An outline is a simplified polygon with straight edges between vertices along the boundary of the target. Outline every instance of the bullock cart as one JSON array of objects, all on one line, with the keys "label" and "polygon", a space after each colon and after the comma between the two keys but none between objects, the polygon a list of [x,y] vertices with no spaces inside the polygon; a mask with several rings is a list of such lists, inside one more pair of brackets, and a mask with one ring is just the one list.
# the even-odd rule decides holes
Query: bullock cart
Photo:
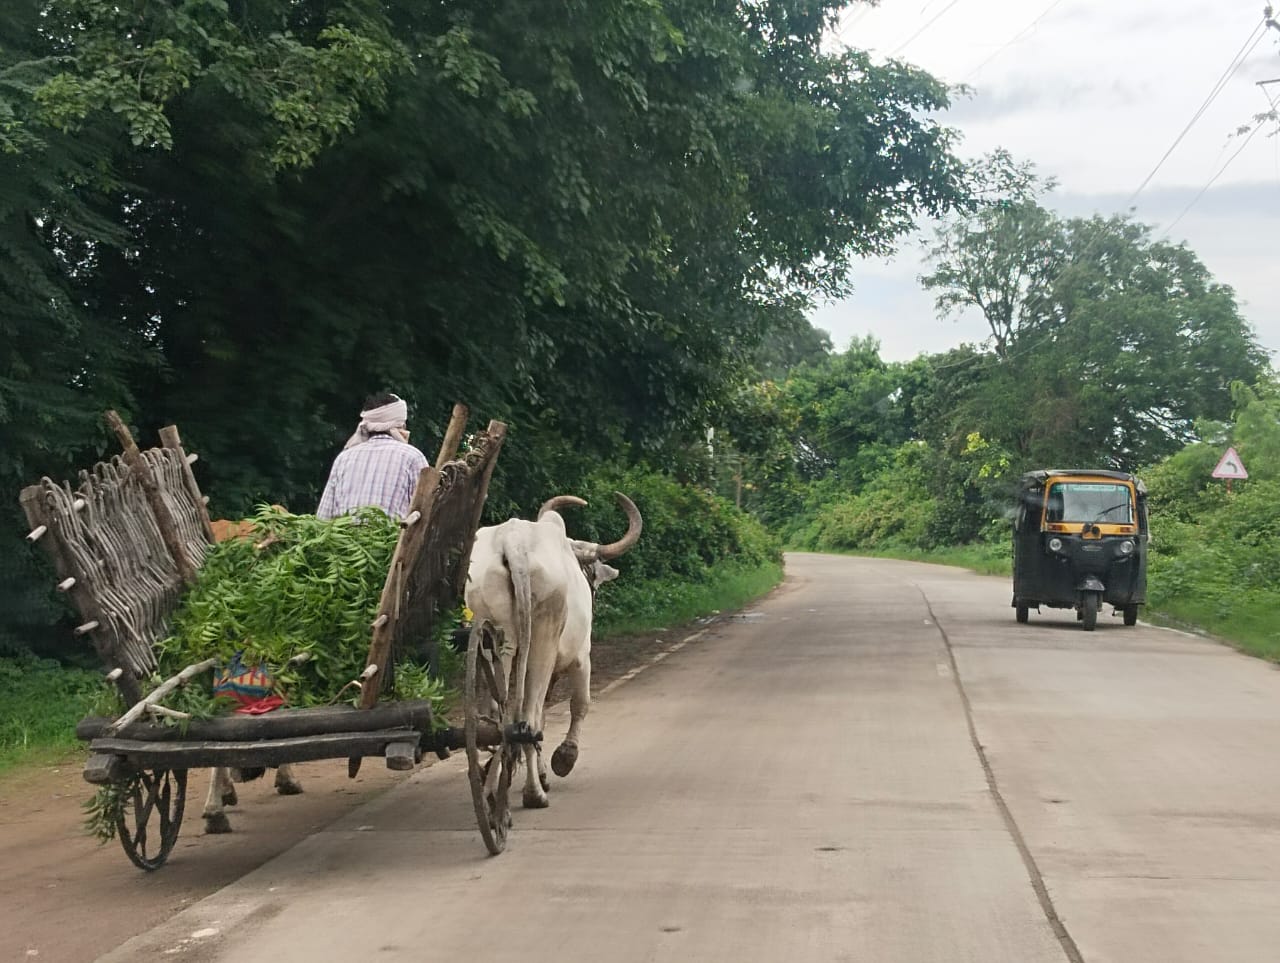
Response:
[{"label": "bullock cart", "polygon": [[400,531],[372,625],[365,670],[349,684],[359,694],[356,703],[197,719],[162,705],[166,695],[188,682],[206,685],[215,660],[198,663],[144,692],[157,667],[154,645],[165,637],[184,588],[194,582],[215,533],[191,467],[198,456],[185,452],[176,427],[161,430],[161,446],[140,451],[122,420],[112,411],[106,417],[121,442],[124,453],[81,473],[77,486],[46,479],[21,491],[20,501],[31,527],[27,539],[45,549],[57,571],[58,585],[80,617],[75,633],[91,642],[127,708],[118,718],[88,717],[76,729],[91,751],[83,778],[108,790],[115,833],[130,861],[146,871],[162,867],[177,840],[186,803],[188,770],[211,767],[258,768],[319,759],[346,759],[353,778],[365,757],[378,756],[393,770],[411,770],[428,753],[466,752],[471,793],[480,831],[491,854],[503,851],[510,822],[507,794],[519,751],[542,738],[515,716],[523,680],[517,678],[526,661],[491,623],[481,621],[468,631],[462,727],[435,718],[430,701],[389,699],[397,664],[417,640],[432,639],[442,617],[460,605],[472,546],[506,425],[491,421],[462,458],[454,457],[465,429],[466,407],[457,405],[436,465],[424,469]]}]

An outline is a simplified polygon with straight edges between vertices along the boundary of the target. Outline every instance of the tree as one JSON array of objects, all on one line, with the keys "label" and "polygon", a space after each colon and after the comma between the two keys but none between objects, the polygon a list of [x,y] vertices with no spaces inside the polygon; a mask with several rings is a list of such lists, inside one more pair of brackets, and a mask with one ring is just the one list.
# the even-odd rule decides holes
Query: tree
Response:
[{"label": "tree", "polygon": [[975,208],[939,228],[927,256],[934,266],[933,272],[919,278],[925,289],[937,291],[936,305],[941,316],[977,308],[990,328],[992,349],[998,358],[1005,359],[1018,340],[1044,323],[1050,287],[1063,266],[1056,218],[1036,201],[1055,186],[1053,181],[1039,178],[1030,164],[1018,164],[1006,152],[996,151],[974,166],[972,174]]},{"label": "tree", "polygon": [[879,356],[879,343],[872,337],[854,338],[847,349],[816,364],[799,366],[782,386],[786,404],[797,412],[794,443],[801,477],[815,479],[837,472],[846,484],[856,486],[876,473],[894,448],[909,439],[901,393],[902,366],[886,364]]},{"label": "tree", "polygon": [[789,319],[784,316],[777,326],[766,332],[753,354],[754,366],[763,377],[774,382],[782,382],[791,371],[803,363],[818,364],[832,352],[833,348],[829,333],[812,325],[801,311],[797,310]]},{"label": "tree", "polygon": [[[71,137],[40,124],[35,96],[57,68],[38,32],[46,4],[33,0],[17,0],[0,6],[0,486],[7,495],[1,515],[11,535],[22,529],[23,517],[17,506],[17,491],[43,474],[65,472],[78,454],[102,438],[101,410],[127,402],[129,373],[144,362],[136,343],[85,302],[80,290],[85,278],[97,268],[103,247],[122,242],[124,233],[115,222],[98,214],[94,204],[118,185],[107,162],[112,139],[100,129],[88,128]],[[0,552],[0,606],[8,617],[0,621],[0,653],[38,643],[54,609],[48,581],[37,581],[38,561],[27,552]]]},{"label": "tree", "polygon": [[[586,476],[599,459],[658,460],[699,436],[752,377],[757,348],[769,333],[796,332],[795,317],[813,298],[840,291],[853,255],[887,250],[920,212],[943,213],[965,194],[949,132],[931,117],[947,105],[947,88],[915,69],[821,49],[822,33],[841,4],[795,0],[743,3],[593,1],[425,5],[413,0],[180,0],[73,0],[51,6],[22,0],[20,59],[6,65],[0,149],[30,177],[4,181],[3,230],[17,232],[43,269],[11,272],[12,296],[30,308],[20,336],[35,344],[48,335],[37,314],[59,306],[57,364],[11,371],[15,394],[30,400],[29,425],[73,407],[83,416],[55,424],[64,458],[44,461],[49,470],[99,453],[98,411],[106,398],[133,411],[143,433],[168,420],[181,424],[216,512],[234,513],[261,499],[311,509],[329,461],[367,391],[391,385],[411,400],[429,438],[456,398],[513,424],[491,508],[527,505]],[[38,429],[14,441],[27,478],[42,443]]]},{"label": "tree", "polygon": [[1061,219],[1022,196],[1005,206],[985,206],[942,230],[933,252],[934,270],[923,282],[938,291],[939,311],[970,304],[982,310],[993,330],[990,355],[953,369],[948,377],[964,379],[967,386],[957,394],[950,434],[954,445],[972,430],[1012,450],[1022,465],[1094,464],[1133,469],[1177,450],[1193,438],[1196,418],[1225,418],[1231,410],[1230,384],[1235,380],[1255,381],[1267,363],[1250,326],[1241,318],[1231,289],[1215,282],[1191,250],[1152,239],[1150,229],[1123,216]]},{"label": "tree", "polygon": [[1280,480],[1280,383],[1274,373],[1252,386],[1240,383],[1231,386],[1236,409],[1234,423],[1229,437],[1248,467],[1251,480]]}]

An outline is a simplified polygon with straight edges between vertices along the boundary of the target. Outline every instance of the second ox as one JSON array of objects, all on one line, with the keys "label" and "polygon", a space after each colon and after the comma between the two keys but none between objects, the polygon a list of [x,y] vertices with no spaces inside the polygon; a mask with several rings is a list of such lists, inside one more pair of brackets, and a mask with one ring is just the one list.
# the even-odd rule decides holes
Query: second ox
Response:
[{"label": "second ox", "polygon": [[[478,530],[472,552],[465,598],[476,620],[488,619],[529,654],[521,715],[534,732],[542,729],[544,702],[553,679],[567,673],[571,686],[569,731],[552,757],[552,770],[565,777],[576,763],[581,724],[590,704],[590,651],[594,594],[597,587],[620,574],[607,563],[636,545],[643,523],[635,504],[622,493],[614,493],[629,520],[626,534],[614,543],[600,544],[569,539],[559,508],[568,505],[584,506],[587,502],[574,496],[559,495],[543,504],[536,522],[516,519]],[[531,744],[524,748],[527,767],[522,803],[529,808],[546,808],[548,781],[540,750]]]}]

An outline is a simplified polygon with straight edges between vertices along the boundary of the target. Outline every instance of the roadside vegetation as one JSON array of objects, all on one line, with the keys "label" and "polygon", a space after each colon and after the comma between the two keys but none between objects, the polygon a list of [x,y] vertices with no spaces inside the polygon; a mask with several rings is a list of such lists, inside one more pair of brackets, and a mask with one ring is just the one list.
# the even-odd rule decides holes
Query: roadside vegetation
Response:
[{"label": "roadside vegetation", "polygon": [[[367,394],[389,388],[409,400],[414,436],[431,457],[455,401],[510,426],[482,521],[531,516],[548,496],[586,495],[590,507],[565,518],[574,537],[616,536],[620,518],[610,492],[625,490],[645,512],[645,535],[600,597],[602,626],[639,629],[734,605],[778,579],[778,539],[739,511],[722,440],[737,436],[739,396],[824,341],[804,319],[809,307],[842,291],[859,256],[888,254],[917,221],[966,203],[970,191],[952,131],[939,121],[952,91],[924,71],[826,44],[844,0],[712,5],[697,1],[425,5],[415,0],[264,0],[254,5],[192,4],[140,21],[109,0],[13,0],[0,11],[0,297],[7,334],[0,352],[0,493],[9,546],[26,534],[15,496],[43,476],[66,480],[115,449],[100,420],[107,407],[120,411],[144,445],[164,423],[177,423],[214,518],[239,519],[270,503],[302,516],[314,510],[328,468]],[[30,682],[22,697],[49,713],[80,690],[23,661],[32,656],[66,658],[70,618],[37,551],[0,551],[0,657]],[[4,744],[29,747],[44,737],[19,721]]]},{"label": "roadside vegetation", "polygon": [[21,762],[44,761],[68,753],[80,745],[74,734],[75,724],[98,703],[107,686],[100,672],[66,666],[55,660],[26,655],[0,657],[0,776]]},{"label": "roadside vegetation", "polygon": [[[161,424],[178,423],[215,517],[243,518],[265,503],[308,514],[366,393],[388,387],[410,400],[415,439],[438,440],[454,401],[510,426],[482,521],[529,516],[551,494],[581,494],[589,506],[565,513],[571,536],[604,542],[620,531],[612,491],[625,491],[644,513],[644,535],[598,598],[599,633],[639,632],[741,605],[780,579],[780,547],[936,560],[1007,574],[1013,481],[1032,467],[1100,467],[1139,472],[1152,490],[1151,610],[1280,659],[1280,389],[1268,358],[1229,290],[1191,252],[1124,214],[1061,218],[1046,201],[1055,185],[1004,152],[964,162],[944,118],[953,91],[926,72],[827,43],[845,0],[710,5],[703,2],[443,5],[264,0],[245,13],[216,3],[134,24],[109,0],[15,1],[0,11],[0,172],[0,297],[8,333],[0,352],[0,482],[10,546],[26,534],[16,492],[41,477],[70,478],[111,450],[100,413],[119,408],[146,444]],[[71,622],[38,552],[0,551],[0,763],[70,745],[70,727],[102,685],[72,657]],[[990,326],[985,340],[903,363],[884,362],[872,336],[838,347],[805,319],[817,303],[846,293],[862,257],[886,255],[926,217],[939,219],[923,281],[942,315],[977,312]],[[1235,444],[1252,475],[1228,497],[1208,473],[1226,444]]]},{"label": "roadside vegetation", "polygon": [[[1155,239],[1150,228],[1124,218],[1060,219],[1040,203],[1050,188],[1028,167],[997,153],[978,167],[975,178],[993,191],[987,200],[938,231],[925,284],[936,292],[939,311],[976,310],[989,321],[989,340],[903,363],[884,362],[874,339],[856,339],[842,352],[814,352],[760,393],[769,403],[739,410],[752,422],[739,431],[752,485],[745,504],[781,533],[788,546],[824,550],[932,549],[1005,540],[1015,481],[1026,469],[1088,467],[1138,471],[1160,464],[1195,443],[1224,440],[1251,390],[1268,397],[1275,376],[1229,289],[1215,282],[1191,250]],[[1211,463],[1197,480],[1208,485]]]},{"label": "roadside vegetation", "polygon": [[[624,574],[601,588],[596,605],[595,639],[662,629],[717,612],[735,610],[779,584],[782,574],[780,542],[760,522],[706,489],[683,485],[662,474],[637,469],[592,480],[586,508],[564,510],[574,535],[607,540],[617,536],[621,516],[609,496],[613,490],[627,490],[645,514],[645,531],[637,546],[616,562]],[[0,657],[0,777],[18,766],[52,761],[79,752],[82,746],[74,736],[75,724],[86,715],[116,711],[116,696],[100,672],[29,654]],[[211,592],[241,605],[240,594],[230,591],[227,577],[192,591],[192,606],[176,619],[177,633],[165,647],[177,650],[175,667],[197,658],[183,629],[189,622],[203,627]],[[256,524],[297,529],[302,536],[317,527],[313,519],[288,517],[277,510],[265,508],[254,518]],[[363,664],[363,646],[335,635],[327,641],[336,653],[354,652],[359,663],[335,668],[328,674],[340,682],[354,676]],[[248,559],[242,557],[251,544],[226,543],[210,564],[252,570]],[[194,693],[180,705],[183,710],[209,714],[212,693]],[[351,590],[368,597],[365,605],[375,605],[382,576],[370,572],[372,594],[355,584]],[[91,658],[87,644],[67,639],[77,650],[62,652],[82,663]],[[439,684],[424,677],[420,680],[433,696],[445,697]],[[366,528],[356,530],[367,543],[383,533]],[[371,620],[367,611],[352,620],[362,632]],[[314,555],[325,550],[313,534],[309,551]],[[312,602],[313,618],[323,618],[321,602]],[[254,614],[236,611],[229,614],[248,621]],[[252,584],[255,591],[266,591],[259,576]],[[270,631],[259,631],[255,637],[274,637]],[[322,536],[332,541],[341,531]]]},{"label": "roadside vegetation", "polygon": [[[1103,468],[1137,473],[1149,487],[1152,531],[1147,617],[1222,638],[1257,656],[1280,661],[1280,381],[1227,288],[1215,282],[1191,250],[1155,239],[1148,228],[1125,218],[1059,219],[1038,201],[1049,188],[1031,169],[995,154],[977,176],[998,188],[989,202],[955,218],[938,232],[924,284],[936,292],[940,311],[977,310],[990,322],[991,339],[906,363],[883,362],[873,339],[855,340],[842,352],[816,352],[755,393],[770,403],[740,409],[753,419],[747,505],[777,530],[789,549],[853,553],[944,562],[991,574],[1009,575],[1015,482],[1024,471],[1040,468]],[[1210,473],[1228,446],[1234,446],[1251,474],[1230,491]]]}]

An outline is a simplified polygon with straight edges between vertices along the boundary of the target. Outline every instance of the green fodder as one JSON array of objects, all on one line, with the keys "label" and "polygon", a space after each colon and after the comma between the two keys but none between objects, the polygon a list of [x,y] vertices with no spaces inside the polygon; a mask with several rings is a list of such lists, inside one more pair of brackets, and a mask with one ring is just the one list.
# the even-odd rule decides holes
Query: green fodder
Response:
[{"label": "green fodder", "polygon": [[[369,508],[329,521],[265,506],[253,517],[253,536],[226,541],[212,548],[194,585],[185,595],[174,620],[172,634],[157,647],[160,667],[155,681],[172,676],[186,666],[214,657],[224,666],[238,655],[246,667],[263,663],[274,672],[277,688],[291,707],[326,705],[364,670],[374,618],[399,531],[398,524],[379,509]],[[397,699],[430,699],[438,704],[443,695],[443,686],[419,665],[404,662],[398,669],[394,695]],[[219,709],[206,678],[165,700],[168,706],[205,718]],[[443,638],[457,623],[456,617],[443,619],[437,633]],[[295,665],[290,661],[305,654],[307,659]],[[426,649],[426,639],[413,648]]]}]

